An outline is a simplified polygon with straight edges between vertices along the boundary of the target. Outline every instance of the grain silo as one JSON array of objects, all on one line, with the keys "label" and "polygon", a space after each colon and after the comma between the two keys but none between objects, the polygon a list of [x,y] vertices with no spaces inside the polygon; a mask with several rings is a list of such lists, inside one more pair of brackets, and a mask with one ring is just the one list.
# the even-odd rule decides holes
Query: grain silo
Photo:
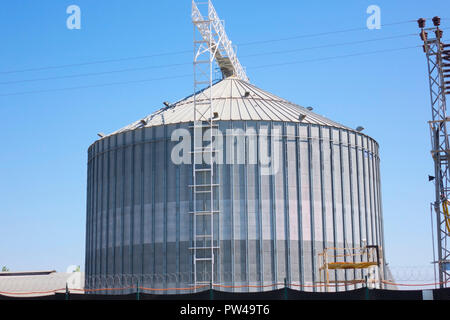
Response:
[{"label": "grain silo", "polygon": [[[86,275],[86,288],[110,288],[137,283],[146,288],[188,288],[193,285],[212,282],[219,290],[246,291],[270,290],[282,287],[285,281],[304,290],[317,290],[311,286],[320,282],[319,255],[325,248],[355,248],[370,245],[379,246],[381,258],[384,246],[380,185],[378,142],[361,132],[344,126],[261,89],[226,69],[230,65],[221,61],[220,65],[225,78],[174,104],[166,103],[164,108],[122,129],[103,137],[91,145],[88,152]],[[330,281],[346,282],[343,290],[363,285],[352,281],[365,277],[361,269],[330,272]],[[213,148],[212,139],[215,147],[213,173],[205,163],[194,164],[197,148]],[[195,129],[204,137],[215,136],[204,145],[196,142]],[[199,121],[194,112],[203,108],[210,121]],[[346,261],[358,262],[358,258],[349,251]],[[212,197],[202,197],[210,188]]]}]

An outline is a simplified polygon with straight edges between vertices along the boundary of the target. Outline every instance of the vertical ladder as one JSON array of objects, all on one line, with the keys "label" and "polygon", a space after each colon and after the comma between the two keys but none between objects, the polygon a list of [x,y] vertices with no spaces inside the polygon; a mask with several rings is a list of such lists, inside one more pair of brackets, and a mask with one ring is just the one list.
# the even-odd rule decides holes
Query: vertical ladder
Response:
[{"label": "vertical ladder", "polygon": [[[216,190],[218,185],[215,179],[213,159],[217,151],[213,144],[216,129],[215,120],[216,116],[212,107],[212,88],[214,52],[216,45],[213,40],[214,35],[211,18],[204,19],[199,10],[199,6],[207,6],[209,13],[210,2],[197,3],[192,1],[192,15],[194,27],[194,115],[192,152],[192,166],[193,182],[191,186],[192,190],[192,196],[193,236],[192,240],[193,246],[189,248],[192,252],[193,260],[193,285],[196,286],[215,283],[215,258],[219,248],[218,238],[214,231],[218,220],[214,218],[219,212],[215,199]],[[209,37],[204,37],[205,30]]]}]

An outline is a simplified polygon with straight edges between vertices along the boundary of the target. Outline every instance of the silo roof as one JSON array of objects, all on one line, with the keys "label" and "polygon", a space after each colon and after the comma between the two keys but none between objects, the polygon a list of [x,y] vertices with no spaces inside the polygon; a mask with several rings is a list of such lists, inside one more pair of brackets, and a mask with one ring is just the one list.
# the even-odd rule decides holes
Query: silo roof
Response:
[{"label": "silo roof", "polygon": [[[328,119],[309,110],[261,89],[247,82],[234,77],[228,77],[216,83],[210,88],[204,89],[208,97],[208,91],[212,89],[212,104],[213,112],[217,113],[216,121],[266,121],[299,122],[323,125],[352,130],[354,130]],[[139,128],[181,123],[192,122],[194,119],[194,94],[179,101],[161,109],[111,134],[114,134]],[[197,95],[197,99],[202,96]],[[208,106],[202,106],[204,109]]]}]

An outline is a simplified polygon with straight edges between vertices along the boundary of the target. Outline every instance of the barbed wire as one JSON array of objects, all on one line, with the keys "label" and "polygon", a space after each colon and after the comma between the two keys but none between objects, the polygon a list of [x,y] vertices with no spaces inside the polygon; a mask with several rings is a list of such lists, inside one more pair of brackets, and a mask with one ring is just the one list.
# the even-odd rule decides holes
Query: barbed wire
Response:
[{"label": "barbed wire", "polygon": [[[123,287],[136,286],[141,284],[145,286],[159,287],[163,288],[175,284],[194,285],[194,272],[177,272],[179,273],[137,274],[126,274],[104,275],[94,275],[86,276],[85,281],[85,285],[87,289],[96,288],[104,288]],[[232,272],[221,272],[219,274],[214,272],[214,279],[219,279],[219,282],[224,283],[259,283],[262,275],[259,273],[250,274],[243,280],[241,276],[234,274],[234,281]],[[197,272],[197,282],[210,282],[211,276],[211,272]],[[276,283],[268,285],[274,287]],[[247,279],[258,279],[256,280],[249,280]]]},{"label": "barbed wire", "polygon": [[[391,290],[416,287],[415,289],[434,287],[444,284],[435,280],[433,266],[389,266],[390,274],[387,279],[369,279],[365,281],[361,279],[351,279],[353,272],[347,273],[347,283],[338,282],[315,282],[308,278],[301,281],[297,279],[288,279],[281,281],[273,279],[273,282],[261,281],[266,276],[260,273],[240,274],[229,272],[214,273],[215,282],[210,284],[211,272],[197,272],[197,285],[194,281],[194,273],[190,272],[143,274],[132,274],[90,275],[85,277],[84,288],[71,288],[67,291],[76,293],[95,294],[130,294],[138,292],[143,292],[160,294],[193,293],[211,289],[222,291],[267,291],[286,288],[303,291],[334,291],[351,290],[368,286],[372,288],[381,288],[380,284]],[[52,290],[42,291],[14,292],[0,291],[1,295],[44,295],[65,292],[67,288],[60,288]],[[344,278],[342,272],[338,279]],[[333,280],[332,272],[330,280]]]},{"label": "barbed wire", "polygon": [[430,282],[431,281],[435,281],[435,271],[433,266],[390,266],[389,269],[391,272],[393,280],[397,282],[407,282],[414,281],[419,282],[426,281]]},{"label": "barbed wire", "polygon": [[314,288],[323,288],[327,287],[336,289],[343,287],[355,289],[360,288],[368,284],[375,286],[375,279],[370,279],[366,282],[362,279],[350,279],[345,283],[330,282],[329,283],[314,281],[309,278],[301,280],[299,279],[272,279],[272,282],[268,281],[261,281],[264,276],[260,273],[252,273],[246,275],[227,272],[214,273],[215,282],[210,282],[211,276],[211,272],[197,272],[197,283],[194,282],[194,272],[184,272],[180,273],[152,274],[128,274],[106,275],[90,275],[85,278],[85,292],[96,292],[116,290],[123,291],[127,293],[135,292],[139,288],[140,290],[159,291],[172,291],[182,293],[191,293],[196,292],[199,288],[206,289],[211,288],[222,291],[245,291],[259,291],[254,289],[260,288],[264,291],[280,289],[286,287],[298,290],[314,290]]},{"label": "barbed wire", "polygon": [[[199,292],[196,290],[205,291],[211,289],[222,291],[226,291],[222,289],[257,288],[277,287],[279,289],[288,288],[300,291],[307,291],[306,288],[319,288],[334,287],[334,288],[346,286],[346,284],[330,284],[322,283],[307,285],[309,284],[282,283],[275,283],[264,285],[240,285],[236,286],[217,284],[207,284],[188,287],[158,288],[151,288],[143,286],[134,285],[123,287],[113,287],[89,289],[67,288],[61,288],[45,291],[13,292],[0,291],[0,295],[19,296],[31,295],[36,296],[43,296],[51,294],[67,292],[66,293],[83,293],[87,294],[100,293],[100,294],[115,291],[113,294],[126,294],[142,292],[161,293],[165,293],[169,291],[188,291],[178,293]],[[450,282],[439,282],[427,283],[407,284],[394,282],[385,280],[381,280],[381,283],[391,286],[410,287],[414,287],[423,288],[431,286],[437,286],[446,284]],[[322,292],[326,292],[323,289]]]},{"label": "barbed wire", "polygon": [[[86,288],[107,288],[137,286],[141,285],[154,288],[166,288],[178,284],[194,286],[194,272],[182,272],[180,273],[152,274],[129,274],[107,275],[95,275],[87,276],[85,280]],[[386,280],[389,284],[414,282],[421,283],[437,283],[434,272],[433,266],[389,266],[390,274]],[[230,272],[221,272],[218,274],[214,272],[214,279],[217,279],[217,283],[222,283],[224,288],[240,288],[256,286],[257,287],[275,287],[283,286],[284,282],[273,281],[273,283],[269,283],[260,280],[264,278],[260,273],[242,274],[238,274]],[[343,278],[347,274],[347,286],[352,287],[359,286],[363,286],[363,281],[352,283],[350,282],[355,279],[348,278],[348,276],[352,277],[353,271],[347,271],[341,270],[338,273],[338,278]],[[287,280],[292,286],[315,287],[316,285],[312,279],[307,278],[302,281],[294,279]],[[211,272],[197,272],[197,281],[202,283],[211,279]],[[335,276],[330,273],[331,280]],[[329,286],[336,286],[334,283]],[[369,279],[369,282],[373,280]]]}]

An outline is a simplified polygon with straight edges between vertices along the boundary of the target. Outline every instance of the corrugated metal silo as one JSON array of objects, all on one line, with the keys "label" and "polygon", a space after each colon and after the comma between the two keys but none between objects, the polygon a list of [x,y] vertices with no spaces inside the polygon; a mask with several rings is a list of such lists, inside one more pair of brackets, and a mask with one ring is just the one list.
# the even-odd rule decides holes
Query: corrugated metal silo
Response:
[{"label": "corrugated metal silo", "polygon": [[[229,77],[213,85],[213,109],[217,114],[216,124],[223,137],[223,158],[238,148],[238,139],[227,139],[230,134],[244,136],[244,162],[218,164],[216,172],[218,214],[215,236],[220,248],[216,254],[215,279],[218,284],[229,286],[268,286],[259,288],[219,289],[241,291],[272,290],[285,282],[302,285],[311,285],[319,281],[317,254],[327,247],[361,247],[366,243],[384,248],[381,200],[378,143],[370,137],[325,118],[236,78]],[[116,287],[125,283],[134,284],[138,281],[142,286],[152,288],[186,288],[193,284],[193,261],[191,248],[193,244],[192,192],[189,187],[192,183],[192,164],[175,164],[172,160],[172,150],[180,142],[172,141],[173,132],[179,128],[192,133],[193,115],[193,97],[188,97],[95,142],[88,150],[88,177],[86,267],[86,288]],[[266,148],[270,155],[278,155],[279,165],[274,174],[266,174],[260,160]],[[361,271],[331,272],[331,280],[350,280],[362,277]],[[274,136],[274,132],[281,132],[279,143],[271,143],[267,136]]]}]

